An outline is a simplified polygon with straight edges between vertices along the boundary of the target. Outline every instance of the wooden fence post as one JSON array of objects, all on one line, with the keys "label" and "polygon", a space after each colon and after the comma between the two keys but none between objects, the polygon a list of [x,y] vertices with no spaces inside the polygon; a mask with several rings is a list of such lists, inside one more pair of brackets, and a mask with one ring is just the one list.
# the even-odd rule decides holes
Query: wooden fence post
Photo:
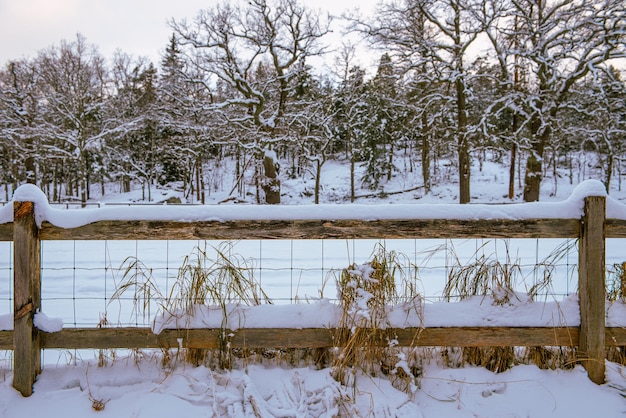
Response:
[{"label": "wooden fence post", "polygon": [[606,355],[605,340],[606,291],[605,282],[605,218],[606,198],[602,196],[585,197],[584,212],[581,224],[579,244],[579,279],[580,327],[579,352],[578,356],[582,365],[587,371],[590,379],[597,384],[605,383],[605,359]]},{"label": "wooden fence post", "polygon": [[13,341],[14,357],[13,387],[24,396],[30,396],[33,391],[33,385],[37,376],[40,372],[41,366],[39,331],[34,325],[34,315],[41,306],[40,263],[40,244],[38,230],[35,220],[34,202],[14,202],[13,242],[14,246],[14,337]]}]

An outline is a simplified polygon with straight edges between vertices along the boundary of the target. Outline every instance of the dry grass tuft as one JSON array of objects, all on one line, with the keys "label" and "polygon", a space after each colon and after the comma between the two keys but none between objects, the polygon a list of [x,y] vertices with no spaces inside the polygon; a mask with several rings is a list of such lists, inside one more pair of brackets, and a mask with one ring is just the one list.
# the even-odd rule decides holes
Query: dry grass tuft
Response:
[{"label": "dry grass tuft", "polygon": [[416,389],[415,375],[408,365],[406,355],[397,345],[396,338],[389,324],[388,315],[390,309],[401,304],[422,313],[422,297],[416,290],[417,277],[409,277],[404,268],[407,264],[396,251],[386,251],[385,246],[379,243],[373,252],[372,261],[361,265],[354,264],[342,270],[337,281],[339,303],[342,309],[342,316],[334,340],[342,347],[336,349],[332,370],[333,378],[345,385],[354,385],[358,372],[373,376],[384,374],[388,375],[395,386],[410,393]]},{"label": "dry grass tuft", "polygon": [[[626,303],[626,262],[614,264],[607,272],[607,297],[608,301]],[[626,347],[623,346],[619,347],[609,347],[607,350],[607,360],[624,365],[626,365]]]},{"label": "dry grass tuft", "polygon": [[[199,305],[219,306],[223,312],[222,329],[224,330],[220,348],[214,353],[207,349],[184,349],[184,360],[195,365],[215,363],[218,367],[228,369],[232,367],[232,351],[228,343],[228,337],[226,333],[227,304],[257,305],[272,302],[254,278],[252,262],[233,252],[234,243],[225,242],[217,247],[195,247],[191,254],[186,256],[177,274],[176,280],[167,294],[163,294],[154,279],[151,270],[135,257],[129,257],[123,262],[124,272],[122,281],[110,300],[120,299],[127,291],[132,293],[136,312],[141,312],[144,320],[152,317],[153,304],[157,304],[159,310],[172,315],[185,315],[190,319]],[[164,361],[172,358],[171,353],[164,353]]]},{"label": "dry grass tuft", "polygon": [[[203,249],[196,247],[190,256],[185,257],[182,265],[179,269],[176,281],[172,288],[168,297],[167,312],[183,312],[189,317],[193,317],[194,311],[198,305],[206,305],[219,306],[222,311],[222,329],[226,331],[227,305],[234,303],[251,306],[272,302],[254,278],[252,262],[233,252],[233,243],[227,242],[214,249],[216,258],[210,257],[206,247]],[[186,354],[186,360],[194,365],[204,364],[210,359],[216,360],[219,368],[232,369],[232,353],[226,332],[223,332],[219,350],[212,356],[209,349],[187,349]]]},{"label": "dry grass tuft", "polygon": [[[505,258],[503,262],[493,254],[485,254],[484,250],[488,242],[483,243],[472,256],[472,261],[465,263],[460,260],[452,246],[450,252],[453,263],[449,270],[447,282],[443,294],[445,299],[449,301],[453,299],[463,300],[475,296],[491,296],[495,304],[502,305],[508,304],[515,295],[514,287],[518,279],[522,277],[522,270],[519,261],[512,259],[508,241],[505,241]],[[515,355],[513,347],[464,347],[462,351],[463,362],[484,367],[495,372],[501,372],[510,368],[515,363]]]},{"label": "dry grass tuft", "polygon": [[576,350],[572,347],[526,347],[523,359],[527,363],[536,364],[539,368],[552,370],[561,369],[572,369],[577,363]]},{"label": "dry grass tuft", "polygon": [[[504,240],[504,256],[494,253],[486,254],[484,250],[489,241],[484,242],[476,251],[469,262],[461,262],[452,247],[450,251],[453,263],[450,268],[446,285],[444,289],[444,297],[449,301],[453,299],[463,300],[475,296],[492,297],[494,304],[503,305],[511,303],[514,298],[518,298],[515,287],[525,282],[522,266],[518,258],[513,258],[509,246],[509,240]],[[514,347],[467,347],[462,349],[463,362],[484,367],[495,372],[505,371],[520,361],[529,361],[543,368],[570,367],[575,356],[574,350],[570,347],[526,347],[521,358]],[[536,281],[528,289],[524,298],[530,301],[536,299],[538,295],[550,292],[556,266],[563,257],[576,245],[576,241],[566,241],[558,247],[543,260],[534,266],[533,273]]]},{"label": "dry grass tuft", "polygon": [[626,303],[626,262],[614,264],[607,272],[607,299],[610,301],[618,301]]},{"label": "dry grass tuft", "polygon": [[450,247],[450,254],[453,261],[449,271],[447,281],[443,292],[444,298],[449,301],[453,299],[463,300],[475,296],[492,296],[495,304],[504,305],[510,302],[511,297],[515,297],[514,286],[522,274],[521,266],[518,260],[513,260],[510,253],[508,241],[505,241],[505,258],[504,263],[493,254],[485,254],[484,250],[489,242],[484,242],[471,257],[472,261],[464,263],[460,260],[453,247]]}]

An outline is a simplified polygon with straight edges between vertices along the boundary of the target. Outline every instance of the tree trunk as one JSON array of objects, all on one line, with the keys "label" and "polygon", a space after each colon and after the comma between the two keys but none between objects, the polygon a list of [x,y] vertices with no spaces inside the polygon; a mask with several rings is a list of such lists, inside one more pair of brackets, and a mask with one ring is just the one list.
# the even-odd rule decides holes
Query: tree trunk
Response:
[{"label": "tree trunk", "polygon": [[81,203],[81,207],[86,207],[87,197],[87,184],[86,173],[81,174],[81,180],[77,183],[79,183],[79,187]]},{"label": "tree trunk", "polygon": [[[205,204],[206,200],[206,196],[205,191],[206,187],[205,180],[203,174],[202,174],[200,178],[201,197],[201,203],[204,204]],[[210,191],[209,189],[209,193],[210,195]]]},{"label": "tree trunk", "polygon": [[388,162],[387,181],[387,182],[391,181],[393,174],[393,165],[394,149],[394,145],[392,141],[390,139],[390,146]]},{"label": "tree trunk", "polygon": [[426,193],[429,193],[431,189],[430,166],[430,151],[429,130],[427,116],[424,112],[422,115],[422,147],[421,151],[422,173],[423,180]]},{"label": "tree trunk", "polygon": [[347,143],[346,150],[348,151],[350,160],[350,202],[354,202],[356,198],[355,193],[355,163],[354,148],[352,142],[352,137],[351,132],[349,129],[347,132]]},{"label": "tree trunk", "polygon": [[26,172],[26,182],[32,184],[36,184],[36,168],[35,159],[31,154],[34,153],[33,146],[34,148],[33,139],[27,139],[26,144],[28,151],[28,155],[25,160],[24,165]]},{"label": "tree trunk", "polygon": [[130,192],[131,186],[130,178],[128,176],[124,176],[123,181],[123,187],[124,193],[126,193]]},{"label": "tree trunk", "polygon": [[59,181],[58,180],[58,164],[55,164],[55,167],[53,173],[53,194],[52,201],[57,202],[61,201],[60,200],[60,196],[58,188]]},{"label": "tree trunk", "polygon": [[621,181],[622,175],[622,162],[621,158],[618,158],[617,162],[617,166],[618,184],[618,191],[621,191],[622,189],[622,179]]},{"label": "tree trunk", "polygon": [[459,185],[460,189],[459,191],[460,193],[459,198],[461,204],[470,203],[470,163],[468,147],[465,139],[463,139],[459,145],[459,171],[460,181]]},{"label": "tree trunk", "polygon": [[552,173],[554,181],[554,196],[556,196],[558,192],[558,171],[557,173],[558,167],[558,153],[557,149],[554,149],[553,153],[552,166]]},{"label": "tree trunk", "polygon": [[354,155],[351,155],[350,162],[350,202],[354,202],[356,197],[355,194],[355,160]]},{"label": "tree trunk", "polygon": [[258,162],[255,162],[254,167],[255,165],[254,174],[254,178],[256,194],[256,202],[257,204],[261,204],[261,186],[260,181],[259,179],[261,175],[260,173],[259,166]]},{"label": "tree trunk", "polygon": [[540,186],[542,178],[542,154],[544,153],[537,150],[538,146],[536,143],[532,148],[526,164],[526,169],[524,191],[524,202],[530,202],[539,201],[540,190]]},{"label": "tree trunk", "polygon": [[244,168],[242,168],[243,164],[241,152],[238,146],[236,152],[236,160],[235,167],[236,171],[235,174],[237,191],[239,196],[243,198],[243,174]]},{"label": "tree trunk", "polygon": [[26,182],[32,184],[36,184],[36,176],[35,171],[34,158],[30,157],[28,157],[25,162],[26,174]]},{"label": "tree trunk", "polygon": [[196,201],[201,202],[202,202],[201,192],[201,170],[202,170],[200,157],[197,157],[196,164],[195,175],[196,173]]},{"label": "tree trunk", "polygon": [[[512,141],[510,156],[509,183],[509,188],[508,195],[509,199],[513,199],[515,195],[515,176],[517,153],[517,144],[515,140]],[[511,129],[514,135],[516,135],[518,128],[518,115],[516,111],[513,115]],[[515,86],[518,82],[518,69],[516,65],[515,72]]]},{"label": "tree trunk", "polygon": [[470,163],[469,148],[467,134],[468,117],[467,112],[467,95],[465,87],[464,73],[463,56],[459,41],[461,38],[461,16],[458,4],[454,3],[453,6],[455,12],[454,17],[455,43],[455,68],[458,73],[454,82],[455,86],[457,103],[457,138],[458,152],[459,174],[459,198],[461,204],[469,203],[471,198],[470,193]]},{"label": "tree trunk", "polygon": [[321,173],[322,165],[323,163],[319,160],[317,160],[316,163],[315,185],[315,195],[314,200],[315,200],[314,204],[319,204],[319,198],[321,183]]},{"label": "tree trunk", "polygon": [[606,177],[605,182],[605,187],[608,194],[610,191],[610,184],[612,177],[612,172],[614,164],[614,157],[612,153],[609,153],[608,158]]},{"label": "tree trunk", "polygon": [[526,169],[524,191],[524,202],[530,202],[539,201],[540,193],[540,187],[542,179],[544,149],[550,135],[550,127],[544,127],[543,131],[539,133],[539,127],[541,123],[537,116],[533,116],[533,120],[531,124],[531,150],[526,165]]},{"label": "tree trunk", "polygon": [[280,181],[277,177],[277,168],[274,159],[266,155],[263,160],[264,172],[264,179],[262,187],[265,194],[265,203],[270,204],[280,204]]},{"label": "tree trunk", "polygon": [[517,145],[514,141],[511,146],[510,158],[509,179],[508,198],[513,199],[515,195],[515,178],[517,150]]}]

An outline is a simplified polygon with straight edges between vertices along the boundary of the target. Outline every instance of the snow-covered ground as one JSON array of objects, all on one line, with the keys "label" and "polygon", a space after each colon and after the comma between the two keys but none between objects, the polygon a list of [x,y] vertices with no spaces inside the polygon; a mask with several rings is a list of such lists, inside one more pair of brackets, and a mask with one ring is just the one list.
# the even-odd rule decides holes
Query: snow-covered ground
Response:
[{"label": "snow-covered ground", "polygon": [[[601,386],[591,383],[582,369],[547,371],[534,366],[520,365],[498,375],[477,367],[447,369],[434,365],[425,367],[419,389],[411,396],[394,389],[388,380],[362,376],[358,378],[356,388],[341,386],[331,377],[328,369],[289,368],[254,365],[230,372],[217,372],[204,367],[181,366],[173,370],[163,370],[157,361],[142,360],[138,364],[132,360],[118,360],[111,366],[100,368],[82,363],[77,366],[47,366],[35,385],[35,394],[25,399],[10,387],[10,373],[5,373],[0,388],[0,416],[8,418],[57,417],[165,418],[178,417],[354,417],[494,417],[560,417],[565,418],[582,417],[622,418],[626,410],[626,370],[614,364],[607,364],[608,383]],[[97,400],[105,407],[99,413],[92,409]]]},{"label": "snow-covered ground", "polygon": [[[55,417],[195,417],[245,416],[256,417],[354,416],[459,417],[617,417],[626,415],[626,368],[607,361],[607,384],[592,384],[580,366],[567,370],[543,370],[531,365],[519,365],[499,374],[475,367],[448,368],[435,356],[424,364],[414,392],[408,394],[394,388],[388,379],[359,375],[354,385],[340,385],[331,376],[330,369],[317,370],[311,367],[287,367],[282,363],[271,362],[242,365],[228,372],[180,364],[174,370],[162,367],[157,354],[120,356],[103,367],[97,367],[96,353],[89,354],[68,352],[63,356],[44,356],[45,367],[36,384],[33,396],[24,398],[11,388],[10,354],[0,357],[0,417],[13,418],[38,416]],[[334,206],[311,207],[310,182],[283,181],[283,206],[299,206],[294,208],[233,205],[214,207],[151,207],[133,208],[111,207],[112,203],[138,200],[141,191],[123,195],[102,196],[94,200],[104,203],[104,208],[69,212],[48,207],[37,216],[62,226],[75,226],[98,219],[235,219],[239,217],[314,218],[326,215],[332,207],[335,216],[371,218],[390,216],[469,218],[579,217],[581,196],[604,193],[598,182],[585,183],[581,188],[563,181],[556,185],[545,180],[541,203],[523,206],[494,207],[491,203],[506,202],[505,168],[485,163],[482,170],[473,172],[472,195],[477,205],[456,207],[456,184],[442,184],[425,196],[418,191],[389,195],[384,199],[385,207],[371,206],[381,199],[365,198],[357,200],[359,206],[339,207],[335,203],[345,203],[347,185],[345,169],[329,163],[324,172],[323,202]],[[522,296],[513,298],[505,307],[494,306],[490,299],[476,298],[455,304],[429,303],[421,313],[399,312],[389,317],[393,326],[424,324],[430,326],[469,325],[577,325],[576,296],[568,296],[564,287],[560,298],[530,305]],[[232,328],[257,325],[298,327],[326,325],[337,319],[331,302],[312,298],[318,289],[301,287],[295,298],[311,303],[273,307],[261,306],[242,315],[242,307],[233,307],[233,318],[248,318],[246,324],[231,322]],[[51,296],[43,310],[52,318],[39,316],[41,327],[59,328],[59,321],[77,323],[76,314],[63,303],[55,305]],[[613,216],[626,219],[624,206],[620,202],[626,198],[626,192],[612,188],[607,209]],[[626,326],[626,313],[620,304],[609,308],[608,323],[614,326]],[[409,175],[397,175],[386,191],[409,189],[416,185]],[[214,327],[216,319],[208,310],[194,319],[185,318],[185,324]],[[46,208],[45,199],[36,190],[27,187],[18,191],[19,199],[39,201],[39,208]],[[62,247],[46,251],[44,245],[44,262],[72,256]],[[608,249],[607,261],[622,262],[621,245],[615,244]],[[0,309],[0,329],[11,328],[10,316]],[[173,321],[165,316],[154,319],[155,332]],[[152,193],[165,199],[183,194],[167,190],[157,190]],[[10,292],[10,280],[1,280],[0,298]],[[12,214],[8,206],[0,211],[0,222],[8,222]],[[211,202],[225,200],[228,192],[216,192],[211,195]],[[263,282],[271,287],[271,268],[264,268]],[[55,286],[66,287],[74,280],[59,279]],[[286,299],[294,300],[293,289]]]}]

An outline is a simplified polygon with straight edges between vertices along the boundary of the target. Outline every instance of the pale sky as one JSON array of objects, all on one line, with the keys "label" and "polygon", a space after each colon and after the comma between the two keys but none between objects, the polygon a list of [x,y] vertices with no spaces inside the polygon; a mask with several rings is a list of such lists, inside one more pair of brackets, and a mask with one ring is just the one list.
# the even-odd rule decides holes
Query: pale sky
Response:
[{"label": "pale sky", "polygon": [[[183,18],[193,19],[201,8],[209,8],[218,3],[218,0],[0,0],[0,67],[10,60],[24,58],[34,58],[39,51],[58,44],[61,40],[74,41],[78,32],[84,36],[88,44],[95,44],[103,56],[109,61],[117,49],[134,56],[147,56],[157,65],[171,35],[171,30],[167,23],[172,18],[179,20]],[[344,9],[358,5],[362,8],[366,5],[373,6],[377,0],[303,0],[309,8],[327,10],[331,13],[341,13]]]}]

